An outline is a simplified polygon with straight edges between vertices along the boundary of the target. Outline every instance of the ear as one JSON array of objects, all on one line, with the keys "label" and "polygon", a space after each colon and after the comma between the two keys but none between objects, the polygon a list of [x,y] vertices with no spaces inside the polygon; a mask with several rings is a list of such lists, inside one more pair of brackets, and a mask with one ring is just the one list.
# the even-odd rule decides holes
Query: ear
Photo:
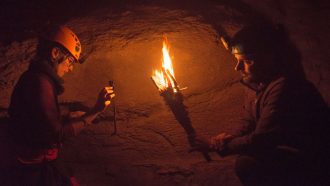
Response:
[{"label": "ear", "polygon": [[59,49],[57,47],[53,47],[51,50],[51,58],[53,59],[57,59],[59,57],[60,53]]}]

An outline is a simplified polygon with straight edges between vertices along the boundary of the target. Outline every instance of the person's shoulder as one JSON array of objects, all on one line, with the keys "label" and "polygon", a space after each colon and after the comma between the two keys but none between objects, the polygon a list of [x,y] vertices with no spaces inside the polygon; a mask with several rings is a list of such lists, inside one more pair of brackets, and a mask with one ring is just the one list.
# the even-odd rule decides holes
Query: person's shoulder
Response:
[{"label": "person's shoulder", "polygon": [[297,99],[303,97],[307,98],[308,100],[308,95],[315,91],[312,90],[313,88],[312,84],[305,79],[300,79],[285,77],[279,77],[271,82],[268,86],[266,90],[265,89],[266,94],[274,95],[275,94],[279,97],[285,98],[288,99]]},{"label": "person's shoulder", "polygon": [[41,72],[32,71],[28,71],[23,74],[25,80],[32,84],[33,85],[38,86],[36,85],[45,86],[52,86],[52,81],[50,77],[46,74]]},{"label": "person's shoulder", "polygon": [[266,99],[277,99],[287,97],[285,96],[289,93],[288,92],[290,85],[288,78],[284,77],[278,77],[269,83],[267,87],[265,88],[263,96]]},{"label": "person's shoulder", "polygon": [[286,85],[289,83],[288,78],[287,78],[283,76],[279,77],[269,83],[268,87],[278,87]]}]

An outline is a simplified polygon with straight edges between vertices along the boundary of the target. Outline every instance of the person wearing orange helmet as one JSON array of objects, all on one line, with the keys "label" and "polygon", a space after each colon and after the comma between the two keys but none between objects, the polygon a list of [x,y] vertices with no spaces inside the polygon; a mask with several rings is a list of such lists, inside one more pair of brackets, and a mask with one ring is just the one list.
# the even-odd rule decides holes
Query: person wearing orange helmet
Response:
[{"label": "person wearing orange helmet", "polygon": [[65,122],[61,118],[58,100],[58,96],[63,93],[64,90],[62,77],[67,73],[73,70],[74,65],[78,63],[82,49],[81,43],[75,33],[67,27],[63,26],[57,26],[48,33],[47,36],[40,39],[37,48],[37,52],[27,71],[20,77],[16,85],[12,94],[9,110],[10,122],[10,131],[14,141],[17,160],[17,167],[10,173],[15,185],[73,185],[77,183],[74,178],[63,174],[57,167],[56,161],[61,144],[66,138],[77,135],[85,128],[90,125],[97,115],[107,108],[114,94],[112,87],[105,87],[100,91],[95,105],[89,112],[77,112],[74,117]]}]

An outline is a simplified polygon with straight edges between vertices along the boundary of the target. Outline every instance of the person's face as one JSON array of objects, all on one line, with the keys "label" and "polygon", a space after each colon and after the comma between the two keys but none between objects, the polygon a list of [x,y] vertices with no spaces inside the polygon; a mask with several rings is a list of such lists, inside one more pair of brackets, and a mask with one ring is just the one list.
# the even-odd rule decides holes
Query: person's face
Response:
[{"label": "person's face", "polygon": [[63,61],[59,64],[58,65],[57,69],[57,73],[59,77],[63,77],[66,73],[73,71],[73,66],[75,62],[74,58],[71,55],[67,55],[69,56],[64,57]]},{"label": "person's face", "polygon": [[51,54],[53,59],[55,60],[58,65],[56,67],[56,72],[59,77],[63,77],[66,73],[73,71],[73,66],[75,62],[75,60],[73,56],[69,54],[65,54],[64,51],[63,51],[56,47],[55,46],[52,50]]},{"label": "person's face", "polygon": [[258,79],[256,79],[256,74],[255,61],[248,58],[247,57],[247,56],[240,54],[234,54],[235,58],[237,59],[237,63],[235,67],[235,70],[241,73],[242,77],[242,79],[245,83],[249,83],[254,82]]}]

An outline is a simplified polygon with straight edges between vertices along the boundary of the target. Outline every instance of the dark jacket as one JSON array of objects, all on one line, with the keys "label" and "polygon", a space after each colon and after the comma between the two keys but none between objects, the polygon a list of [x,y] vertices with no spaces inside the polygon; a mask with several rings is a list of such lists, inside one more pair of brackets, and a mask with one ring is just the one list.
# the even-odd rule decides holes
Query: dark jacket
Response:
[{"label": "dark jacket", "polygon": [[252,153],[254,154],[271,152],[275,149],[281,148],[288,149],[307,155],[319,156],[329,152],[329,131],[330,124],[328,107],[312,84],[304,80],[297,80],[281,77],[274,80],[267,85],[257,87],[253,89],[247,87],[247,92],[244,107],[244,113],[240,122],[242,127],[235,132],[233,139],[226,144],[225,149],[222,153]]},{"label": "dark jacket", "polygon": [[16,143],[27,148],[36,150],[41,149],[46,149],[54,147],[54,145],[59,144],[64,137],[73,135],[73,129],[71,125],[65,125],[61,122],[60,113],[57,96],[63,92],[62,80],[56,73],[50,62],[43,60],[36,60],[31,63],[28,69],[20,78],[14,89],[11,99],[9,110],[9,112],[11,123],[11,133]]}]

